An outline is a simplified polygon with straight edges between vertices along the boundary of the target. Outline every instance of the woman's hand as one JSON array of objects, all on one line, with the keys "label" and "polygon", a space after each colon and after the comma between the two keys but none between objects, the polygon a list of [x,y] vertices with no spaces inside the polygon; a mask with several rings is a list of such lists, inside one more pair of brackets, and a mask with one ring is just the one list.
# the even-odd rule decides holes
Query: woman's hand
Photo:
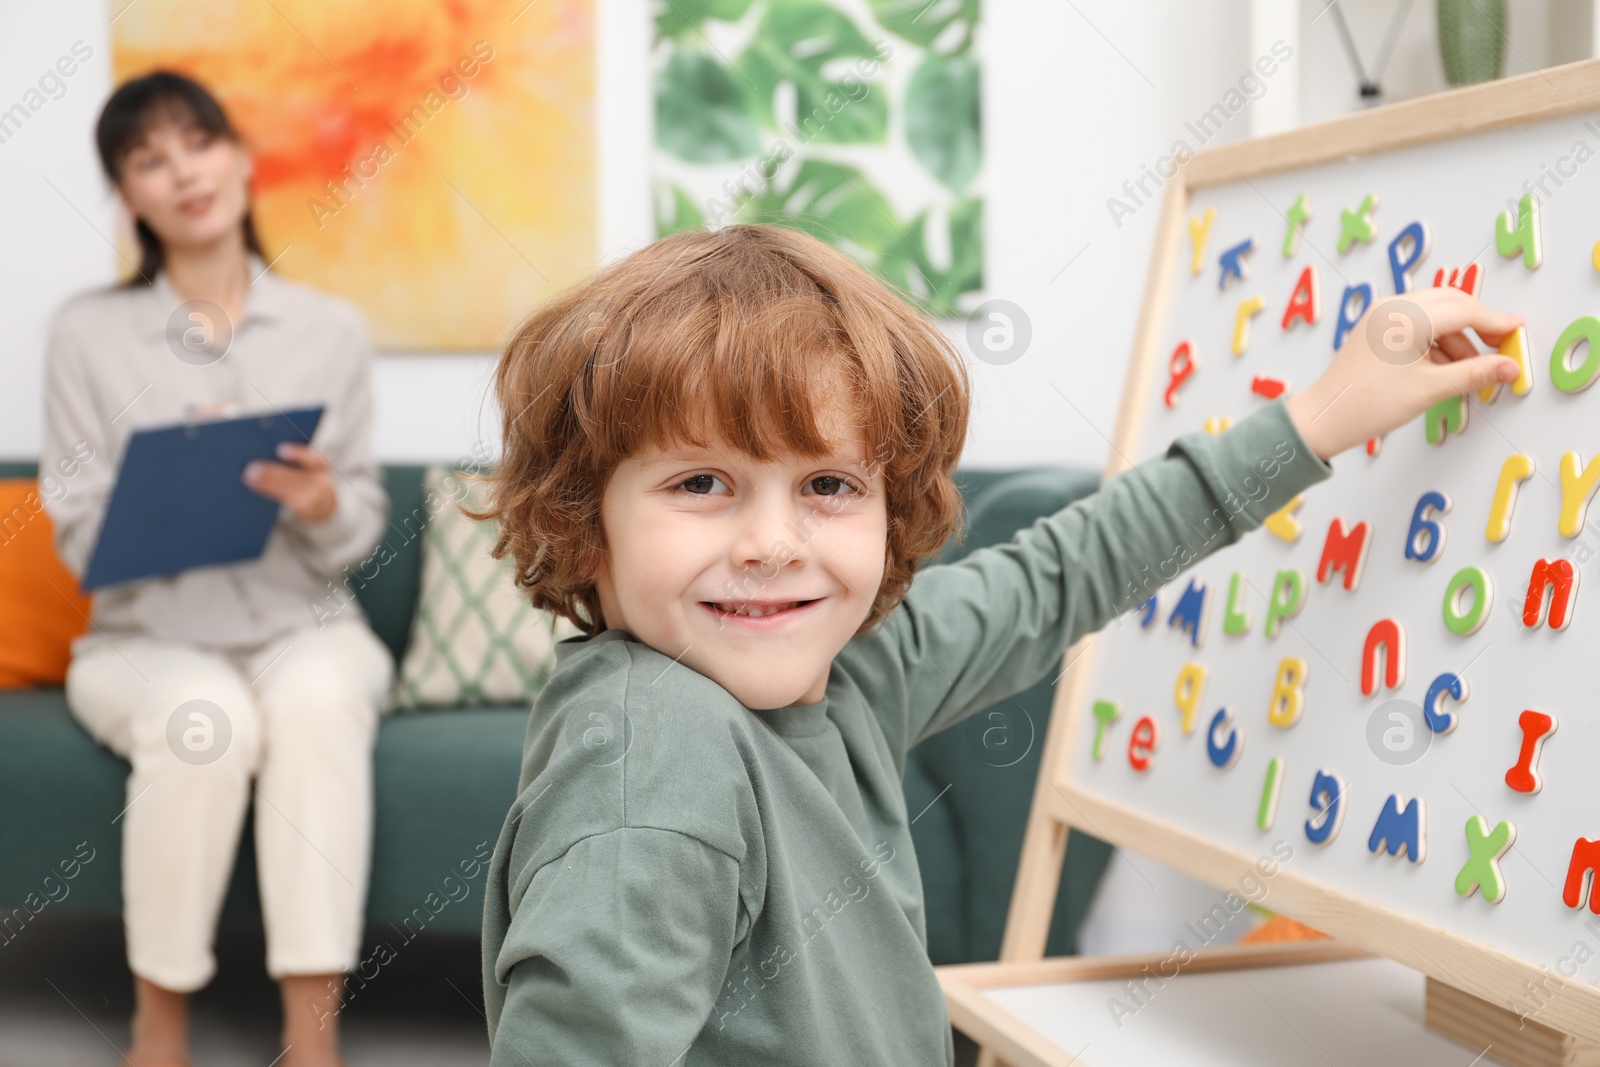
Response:
[{"label": "woman's hand", "polygon": [[298,518],[309,523],[319,523],[330,517],[335,509],[337,500],[332,478],[330,461],[317,450],[305,444],[283,443],[278,446],[278,456],[287,462],[255,461],[245,467],[243,482],[255,492],[282,503]]},{"label": "woman's hand", "polygon": [[1494,312],[1466,293],[1452,287],[1435,287],[1379,299],[1366,311],[1322,375],[1312,386],[1287,398],[1289,412],[1306,443],[1324,460],[1406,423],[1440,400],[1515,379],[1521,370],[1515,360],[1492,353],[1481,355],[1463,331],[1470,326],[1484,343],[1496,346],[1523,321],[1519,315]]}]

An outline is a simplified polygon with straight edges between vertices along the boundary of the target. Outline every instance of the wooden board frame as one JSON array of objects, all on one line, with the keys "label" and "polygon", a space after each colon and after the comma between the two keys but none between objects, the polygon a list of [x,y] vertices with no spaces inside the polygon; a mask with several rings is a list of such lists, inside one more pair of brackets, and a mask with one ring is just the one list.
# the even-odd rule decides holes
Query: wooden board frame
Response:
[{"label": "wooden board frame", "polygon": [[[1283,133],[1202,150],[1183,165],[1166,185],[1106,477],[1130,467],[1138,445],[1193,190],[1274,173],[1600,108],[1600,59],[1593,59],[1399,103]],[[1014,974],[1039,973],[1070,829],[1081,829],[1116,846],[1134,850],[1217,887],[1226,889],[1253,865],[1254,858],[1074,786],[1068,771],[1084,708],[1097,637],[1090,634],[1068,650],[1049,725],[998,964],[985,977],[999,984]],[[1348,945],[1378,953],[1497,1005],[1545,977],[1541,969],[1501,951],[1322,884],[1284,867],[1273,878],[1274,905],[1284,914],[1328,933]],[[1032,1057],[1018,1062],[1067,1063],[1067,1057],[1037,1058],[1020,1034],[1008,1034],[1003,1023],[976,1011],[957,976],[980,973],[937,967],[955,1025],[987,1044],[980,1063],[993,1064],[995,1051]],[[1600,989],[1569,981],[1553,991],[1538,1013],[1541,1024],[1600,1044]]]},{"label": "wooden board frame", "polygon": [[[989,990],[1018,986],[1135,978],[1169,958],[1161,953],[1092,958],[1068,957],[1029,963],[985,963],[950,965],[935,969],[954,1025],[985,1048],[985,1056],[1000,1055],[1010,1067],[1093,1067],[1056,1046],[986,995]],[[1372,957],[1373,953],[1338,942],[1326,940],[1201,949],[1182,968],[1184,974],[1345,961]]]}]

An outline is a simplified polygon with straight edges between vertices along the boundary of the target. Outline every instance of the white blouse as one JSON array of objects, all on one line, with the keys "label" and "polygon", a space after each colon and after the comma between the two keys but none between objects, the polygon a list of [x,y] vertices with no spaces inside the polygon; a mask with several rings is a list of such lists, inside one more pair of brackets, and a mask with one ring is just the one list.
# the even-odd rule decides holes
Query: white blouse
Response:
[{"label": "white blouse", "polygon": [[80,579],[91,556],[129,436],[138,428],[184,421],[198,407],[231,402],[244,412],[284,410],[320,403],[327,406],[311,443],[332,461],[337,505],[322,523],[303,523],[285,506],[258,560],[194,568],[172,575],[104,587],[95,591],[90,630],[74,642],[73,653],[122,635],[155,636],[227,652],[254,649],[299,627],[362,615],[354,595],[359,564],[373,551],[387,521],[388,500],[371,454],[373,349],[364,319],[350,302],[276,276],[251,254],[251,283],[243,313],[225,353],[214,359],[168,341],[170,321],[181,338],[185,316],[176,313],[183,301],[162,272],[151,285],[88,291],[67,301],[53,319],[46,356],[41,474],[56,473],[64,491],[47,503],[59,556]]}]

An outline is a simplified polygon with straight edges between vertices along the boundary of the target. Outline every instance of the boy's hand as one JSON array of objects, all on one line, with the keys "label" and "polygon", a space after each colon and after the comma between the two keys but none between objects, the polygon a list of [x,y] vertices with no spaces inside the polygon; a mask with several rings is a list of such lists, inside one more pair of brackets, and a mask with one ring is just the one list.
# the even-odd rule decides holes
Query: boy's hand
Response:
[{"label": "boy's hand", "polygon": [[1492,353],[1481,355],[1463,331],[1470,326],[1484,343],[1496,346],[1523,321],[1518,315],[1493,312],[1470,295],[1451,287],[1434,287],[1376,300],[1353,329],[1319,380],[1286,401],[1292,419],[1308,445],[1323,460],[1406,423],[1442,399],[1515,379],[1521,370],[1514,359]]}]

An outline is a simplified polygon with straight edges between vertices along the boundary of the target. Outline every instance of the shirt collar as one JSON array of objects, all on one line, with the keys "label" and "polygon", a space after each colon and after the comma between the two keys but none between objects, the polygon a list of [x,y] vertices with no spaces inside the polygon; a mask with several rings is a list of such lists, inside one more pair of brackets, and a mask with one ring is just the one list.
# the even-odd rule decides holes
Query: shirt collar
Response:
[{"label": "shirt collar", "polygon": [[[286,284],[270,270],[259,254],[247,253],[248,271],[252,280],[246,300],[243,316],[244,323],[276,321],[285,314]],[[158,339],[164,336],[173,313],[183,301],[164,270],[158,272],[147,290],[140,314],[141,326],[147,338]],[[236,333],[243,323],[236,323],[234,327]]]}]

